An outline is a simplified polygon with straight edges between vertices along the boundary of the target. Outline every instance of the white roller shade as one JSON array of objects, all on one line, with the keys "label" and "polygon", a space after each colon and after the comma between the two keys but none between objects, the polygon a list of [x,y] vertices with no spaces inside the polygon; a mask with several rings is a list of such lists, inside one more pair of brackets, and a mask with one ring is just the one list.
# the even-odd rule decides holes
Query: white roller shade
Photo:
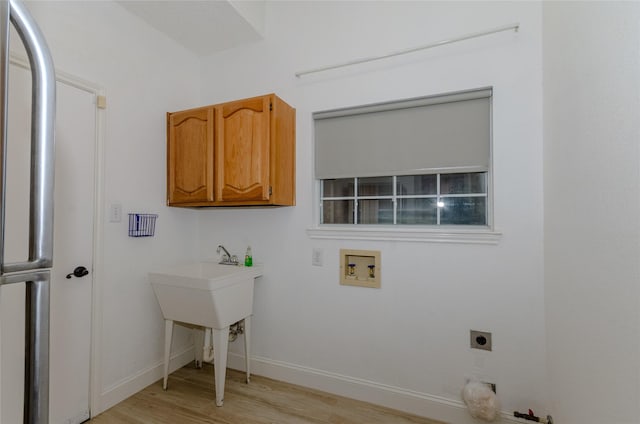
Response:
[{"label": "white roller shade", "polygon": [[395,175],[406,175],[430,172],[458,172],[487,171],[489,167],[491,124],[491,100],[492,90],[489,88],[380,104],[315,113],[315,170],[317,179]]}]

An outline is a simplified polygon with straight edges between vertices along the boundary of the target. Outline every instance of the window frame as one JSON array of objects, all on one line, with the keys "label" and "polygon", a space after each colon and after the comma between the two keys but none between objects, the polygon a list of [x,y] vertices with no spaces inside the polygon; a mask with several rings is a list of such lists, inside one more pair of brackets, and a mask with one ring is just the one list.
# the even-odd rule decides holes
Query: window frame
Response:
[{"label": "window frame", "polygon": [[[494,176],[493,98],[496,89],[492,86],[492,100],[489,107],[489,160],[486,172],[486,179],[487,225],[414,225],[394,224],[390,225],[378,224],[322,224],[322,180],[313,175],[313,187],[312,192],[313,200],[312,223],[306,231],[309,238],[317,240],[353,240],[376,241],[394,241],[413,242],[474,244],[495,245],[499,244],[502,238],[502,232],[496,230],[494,208],[495,197]],[[454,173],[445,169],[433,169],[439,174]],[[310,114],[310,128],[314,128],[314,116]],[[312,149],[312,162],[315,163],[315,154]],[[315,135],[312,129],[312,137],[315,144]],[[438,180],[438,193],[441,186]],[[465,172],[474,172],[474,170],[469,170]],[[394,194],[396,188],[394,183]]]},{"label": "window frame", "polygon": [[487,173],[487,225],[416,225],[350,224],[321,224],[322,212],[322,180],[314,180],[313,199],[313,223],[306,231],[309,238],[319,240],[353,240],[376,241],[390,241],[436,243],[476,244],[495,245],[499,244],[503,234],[494,228],[494,218],[493,181],[491,169]]}]

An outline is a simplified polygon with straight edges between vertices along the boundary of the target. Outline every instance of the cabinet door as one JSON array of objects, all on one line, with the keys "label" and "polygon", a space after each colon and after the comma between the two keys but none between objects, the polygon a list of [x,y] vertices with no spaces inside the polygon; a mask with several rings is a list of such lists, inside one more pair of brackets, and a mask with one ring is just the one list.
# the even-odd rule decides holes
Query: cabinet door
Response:
[{"label": "cabinet door", "polygon": [[167,154],[168,184],[168,204],[174,204],[214,201],[213,172],[214,150],[214,108],[210,107],[167,114],[168,148]]},{"label": "cabinet door", "polygon": [[227,103],[219,106],[216,110],[217,115],[216,182],[217,189],[216,193],[218,201],[265,201],[269,199],[269,155],[270,97],[266,96]]}]

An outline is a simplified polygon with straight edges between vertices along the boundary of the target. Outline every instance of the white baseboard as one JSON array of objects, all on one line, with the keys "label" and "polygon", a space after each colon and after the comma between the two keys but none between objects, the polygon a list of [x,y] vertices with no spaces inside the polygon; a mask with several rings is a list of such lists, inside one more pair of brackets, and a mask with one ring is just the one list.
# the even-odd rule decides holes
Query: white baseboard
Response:
[{"label": "white baseboard", "polygon": [[[420,416],[455,424],[477,424],[481,422],[471,417],[466,407],[462,401],[445,398],[339,374],[297,365],[262,357],[253,356],[251,363],[252,373],[269,378],[323,391],[334,394],[379,405],[413,414]],[[244,356],[233,352],[229,352],[228,359],[228,367],[233,369],[244,370]],[[512,423],[521,423],[528,422],[516,418],[504,410],[501,414],[501,422]]]},{"label": "white baseboard", "polygon": [[[262,376],[366,402],[449,423],[462,424],[477,424],[481,422],[471,417],[462,401],[450,399],[348,376],[257,356],[253,356],[251,361],[252,373]],[[159,362],[138,373],[115,384],[108,388],[101,394],[101,411],[92,411],[92,417],[115,405],[162,378],[163,374],[163,363]],[[193,345],[171,356],[170,373],[190,363],[194,358]],[[228,357],[228,368],[244,370],[244,356],[230,351]],[[529,421],[519,420],[505,410],[501,414],[501,423],[526,423]]]},{"label": "white baseboard", "polygon": [[[92,411],[92,417],[108,409],[157,381],[163,377],[163,362],[161,361],[141,371],[134,375],[122,380],[107,388],[101,393],[100,402],[101,407],[99,411]],[[170,373],[186,365],[194,360],[194,349],[192,345],[176,353],[171,356],[170,365]]]}]

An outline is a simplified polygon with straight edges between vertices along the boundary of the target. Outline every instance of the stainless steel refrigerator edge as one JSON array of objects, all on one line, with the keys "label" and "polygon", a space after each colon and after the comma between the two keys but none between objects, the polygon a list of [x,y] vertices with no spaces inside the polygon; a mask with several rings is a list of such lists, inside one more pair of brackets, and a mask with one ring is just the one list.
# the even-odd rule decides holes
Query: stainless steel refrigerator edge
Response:
[{"label": "stainless steel refrigerator edge", "polygon": [[[53,192],[54,170],[55,92],[55,73],[51,56],[41,31],[20,0],[1,0],[0,5],[0,244],[0,285],[26,282],[25,329],[25,372],[24,423],[35,424],[47,424],[49,412],[49,301],[50,271],[53,261]],[[14,26],[26,49],[32,74],[31,152],[29,238],[29,257],[25,262],[5,263],[5,215],[6,159],[8,109],[9,26],[10,21]]]}]

